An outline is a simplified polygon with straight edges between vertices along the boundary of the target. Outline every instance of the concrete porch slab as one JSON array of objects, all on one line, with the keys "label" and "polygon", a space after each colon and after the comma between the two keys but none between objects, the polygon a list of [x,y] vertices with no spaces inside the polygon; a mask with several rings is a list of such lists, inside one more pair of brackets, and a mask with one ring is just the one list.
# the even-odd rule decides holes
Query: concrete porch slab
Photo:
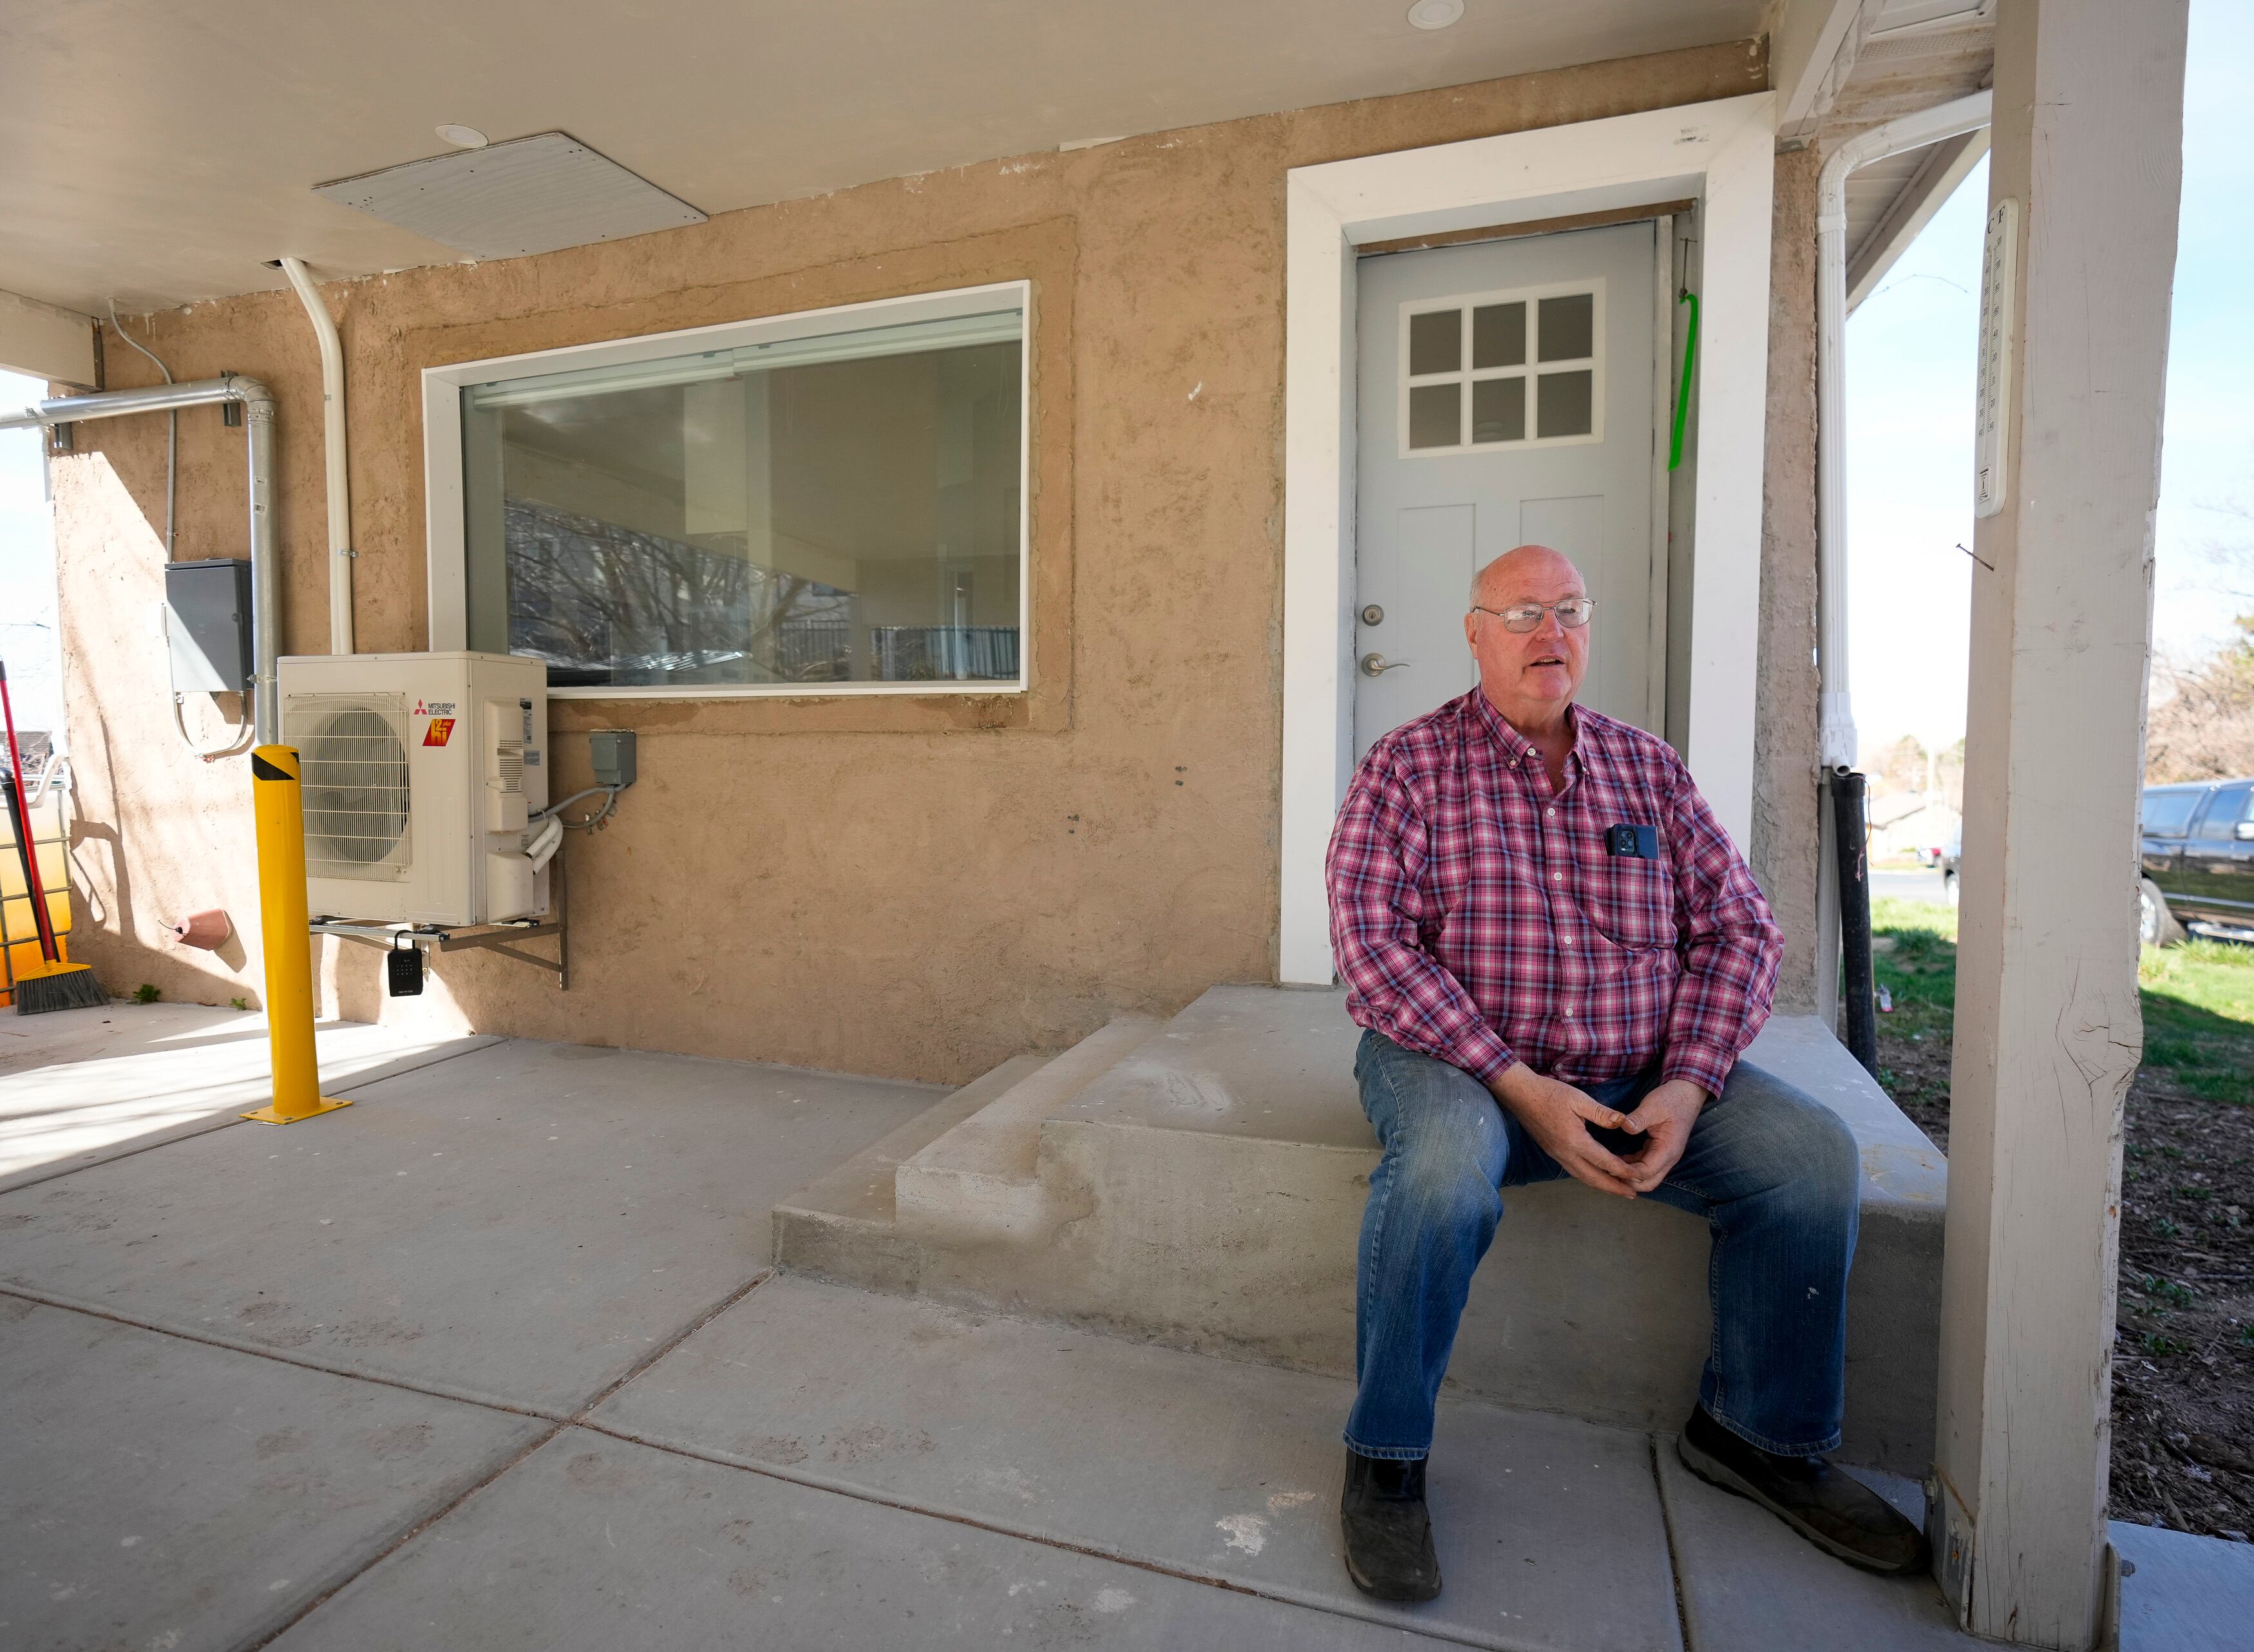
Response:
[{"label": "concrete porch slab", "polygon": [[1438,1603],[1404,1610],[1362,1599],[1342,1570],[1336,1516],[1350,1384],[1334,1378],[1216,1360],[1058,1327],[780,1277],[763,1284],[598,1408],[592,1421],[635,1438],[1074,1546],[1125,1557],[1336,1613],[1411,1627],[1472,1645],[1599,1652],[1680,1646],[1665,1535],[1645,1435],[1466,1402],[1445,1402],[1430,1488],[1446,1589]]},{"label": "concrete porch slab", "polygon": [[[0,1192],[235,1122],[241,1113],[271,1100],[267,1022],[263,1014],[192,1004],[137,1004],[120,1001],[102,1008],[0,1018]],[[490,1034],[434,1040],[371,1024],[337,1021],[319,1024],[315,1033],[324,1094],[337,1095],[500,1041]]]},{"label": "concrete porch slab", "polygon": [[275,1643],[276,1652],[663,1652],[727,1647],[976,1648],[1101,1646],[1117,1648],[1229,1648],[1232,1652],[1353,1652],[1432,1645],[1415,1636],[720,1466],[686,1459],[579,1430],[569,1430],[311,1614]]},{"label": "concrete porch slab", "polygon": [[[1983,1643],[1956,1629],[1932,1577],[1885,1578],[1858,1571],[1824,1553],[1758,1506],[1707,1484],[1682,1466],[1672,1434],[1656,1440],[1659,1481],[1665,1499],[1691,1652],[1802,1652],[1810,1647],[1883,1647],[1892,1652],[1971,1652]],[[1894,1476],[1864,1475],[1914,1519],[1922,1521],[1922,1498],[1914,1484]]]},{"label": "concrete porch slab", "polygon": [[661,1340],[727,1298],[767,1265],[774,1200],[932,1105],[943,1093],[929,1087],[607,1048],[513,1041],[360,1089],[354,1109],[282,1128],[248,1125],[209,1133],[0,1195],[0,1280],[32,1294],[351,1373],[368,1373],[468,1398],[565,1417]]},{"label": "concrete porch slab", "polygon": [[0,1296],[0,1390],[9,1395],[10,1423],[0,1433],[0,1644],[16,1649],[238,1646],[255,1642],[522,1449],[545,1426],[532,1420],[304,1369]]},{"label": "concrete porch slab", "polygon": [[[1864,1646],[1909,1652],[1970,1652],[1994,1644],[1957,1630],[1931,1577],[1894,1579],[1873,1577],[1834,1562],[1753,1504],[1704,1484],[1681,1465],[1671,1436],[1660,1438],[1658,1458],[1692,1652],[1796,1652],[1810,1646]],[[2114,1522],[2108,1533],[2124,1566],[2120,1586],[2118,1652],[2242,1652],[2254,1620],[2254,1545]],[[1913,1519],[1923,1522],[1925,1499],[1914,1481],[1866,1472],[1862,1475]]]},{"label": "concrete porch slab", "polygon": [[2242,1652],[2254,1631],[2254,1545],[2114,1521],[2110,1527],[2110,1538],[2124,1564],[2119,1613],[2121,1652]]}]

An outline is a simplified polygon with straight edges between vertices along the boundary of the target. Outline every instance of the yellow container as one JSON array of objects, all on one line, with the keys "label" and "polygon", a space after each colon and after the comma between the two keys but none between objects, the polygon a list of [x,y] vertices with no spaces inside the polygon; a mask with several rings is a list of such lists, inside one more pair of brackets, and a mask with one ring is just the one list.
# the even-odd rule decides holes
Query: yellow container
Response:
[{"label": "yellow container", "polygon": [[[22,970],[42,962],[34,912],[18,860],[10,818],[0,808],[0,1005],[12,1004],[12,984]],[[60,794],[49,793],[31,811],[30,827],[35,864],[62,961],[68,961],[66,937],[71,928],[72,915],[67,879],[67,859]]]}]

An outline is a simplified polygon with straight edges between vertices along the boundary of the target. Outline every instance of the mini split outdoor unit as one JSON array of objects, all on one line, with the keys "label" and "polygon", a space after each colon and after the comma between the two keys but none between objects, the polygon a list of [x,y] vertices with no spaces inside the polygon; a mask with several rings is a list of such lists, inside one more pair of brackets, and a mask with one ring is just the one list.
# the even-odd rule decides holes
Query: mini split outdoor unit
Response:
[{"label": "mini split outdoor unit", "polygon": [[285,656],[277,662],[283,741],[300,754],[310,914],[318,918],[458,927],[538,916],[550,908],[550,871],[526,855],[528,820],[548,800],[546,666],[540,661],[484,652]]}]

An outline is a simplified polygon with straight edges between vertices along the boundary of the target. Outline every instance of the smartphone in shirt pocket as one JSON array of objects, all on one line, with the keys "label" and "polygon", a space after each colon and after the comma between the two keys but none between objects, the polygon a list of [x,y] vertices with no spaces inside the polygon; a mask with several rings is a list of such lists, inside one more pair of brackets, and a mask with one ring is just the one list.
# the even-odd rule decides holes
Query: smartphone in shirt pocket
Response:
[{"label": "smartphone in shirt pocket", "polygon": [[1672,947],[1676,942],[1672,869],[1663,857],[1658,830],[1652,823],[1628,820],[1612,822],[1601,829],[1601,858],[1591,870],[1588,917],[1599,932],[1623,948],[1642,951]]}]

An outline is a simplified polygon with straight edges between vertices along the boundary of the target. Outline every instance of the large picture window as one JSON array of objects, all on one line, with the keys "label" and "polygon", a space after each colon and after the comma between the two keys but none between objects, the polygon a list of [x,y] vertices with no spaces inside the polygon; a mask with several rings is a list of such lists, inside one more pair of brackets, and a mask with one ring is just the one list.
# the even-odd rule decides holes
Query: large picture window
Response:
[{"label": "large picture window", "polygon": [[[1018,284],[430,370],[425,375],[432,488],[434,647],[450,620],[466,648],[543,659],[555,693],[702,695],[1015,690],[1026,683],[1026,294]],[[458,592],[438,590],[443,515],[459,511]],[[449,462],[458,487],[438,485]]]}]

